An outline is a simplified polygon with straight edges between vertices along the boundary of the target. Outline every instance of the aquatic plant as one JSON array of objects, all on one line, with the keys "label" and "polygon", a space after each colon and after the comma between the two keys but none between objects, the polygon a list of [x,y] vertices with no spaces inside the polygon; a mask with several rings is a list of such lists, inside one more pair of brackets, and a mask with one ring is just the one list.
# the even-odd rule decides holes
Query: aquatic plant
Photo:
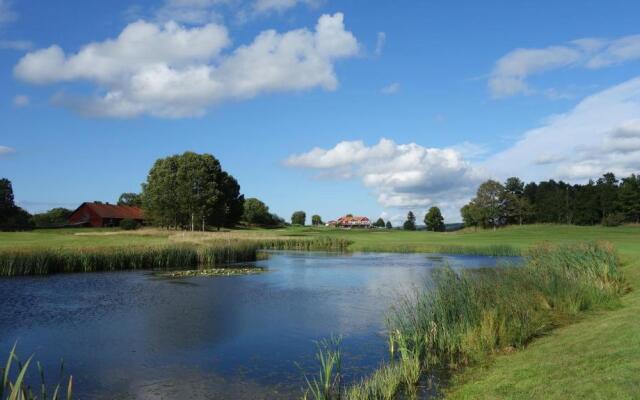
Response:
[{"label": "aquatic plant", "polygon": [[317,347],[316,358],[320,365],[318,375],[310,380],[305,374],[305,380],[307,385],[307,389],[302,397],[306,400],[310,396],[315,400],[339,400],[341,397],[341,364],[342,360],[341,345],[341,337],[332,337],[330,340],[324,339],[316,343]]},{"label": "aquatic plant", "polygon": [[[24,364],[20,362],[16,354],[16,344],[15,344],[10,352],[4,368],[0,368],[0,375],[2,379],[0,386],[0,399],[13,400],[71,400],[73,391],[73,376],[69,376],[65,389],[62,387],[60,382],[56,385],[50,395],[45,382],[44,370],[38,361],[37,365],[40,381],[39,390],[34,391],[26,382],[26,377],[32,362],[33,356],[28,359]],[[64,367],[61,363],[60,376],[59,382],[63,380]],[[14,363],[16,373],[12,374]]]},{"label": "aquatic plant", "polygon": [[[619,297],[627,288],[619,267],[620,263],[615,249],[607,243],[589,243],[579,245],[561,246],[543,245],[530,250],[522,267],[501,267],[489,269],[456,271],[447,267],[436,270],[430,288],[402,301],[389,314],[391,363],[381,367],[369,377],[345,390],[349,399],[392,399],[403,387],[410,396],[421,373],[432,373],[437,369],[453,369],[484,360],[494,354],[522,347],[535,338],[558,326],[569,323],[582,311],[614,307],[619,304]],[[395,392],[388,394],[393,387]]]},{"label": "aquatic plant", "polygon": [[168,269],[201,267],[210,268],[240,262],[256,261],[259,248],[258,243],[248,242],[233,242],[226,244],[214,244],[206,246],[193,246],[183,245],[147,247],[127,247],[84,249],[42,249],[27,251],[8,251],[0,252],[0,276],[35,275],[69,272],[90,272],[147,269]]}]

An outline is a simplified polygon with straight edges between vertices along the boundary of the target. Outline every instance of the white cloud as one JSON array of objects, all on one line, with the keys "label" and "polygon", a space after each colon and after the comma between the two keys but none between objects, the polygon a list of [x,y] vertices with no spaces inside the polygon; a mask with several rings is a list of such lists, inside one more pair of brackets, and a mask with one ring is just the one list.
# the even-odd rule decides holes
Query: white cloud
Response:
[{"label": "white cloud", "polygon": [[325,172],[338,171],[345,173],[332,176],[344,178],[358,177],[365,186],[373,190],[381,206],[395,208],[428,207],[432,205],[439,205],[447,209],[448,213],[457,212],[458,204],[467,199],[477,185],[485,176],[483,172],[463,159],[461,152],[453,148],[429,148],[414,143],[406,144],[398,144],[388,139],[381,139],[376,145],[368,146],[361,141],[344,141],[329,149],[315,148],[306,153],[290,156],[284,164],[291,167],[319,169]]},{"label": "white cloud", "polygon": [[217,9],[222,6],[231,4],[234,0],[166,0],[162,6],[155,11],[155,17],[161,23],[165,23],[171,21],[188,24],[194,24],[198,25],[221,21],[222,18]]},{"label": "white cloud", "polygon": [[382,55],[383,50],[386,42],[386,33],[384,32],[378,32],[375,50],[375,55],[379,56]]},{"label": "white cloud", "polygon": [[67,54],[57,45],[29,53],[23,57],[14,69],[14,75],[24,81],[37,84],[47,84],[69,81],[88,81],[97,84],[105,93],[101,97],[89,99],[61,93],[54,98],[54,103],[71,107],[87,115],[118,117],[128,117],[144,114],[166,117],[178,117],[200,115],[209,107],[219,102],[237,99],[245,99],[269,92],[311,89],[317,87],[333,91],[339,84],[332,65],[338,59],[353,56],[359,52],[358,42],[351,32],[345,30],[342,13],[320,16],[314,31],[302,29],[279,33],[274,30],[263,31],[250,44],[239,46],[229,54],[222,53],[230,43],[226,28],[215,23],[189,28],[170,21],[163,25],[141,21],[129,24],[117,38],[88,44],[75,54]]},{"label": "white cloud", "polygon": [[515,173],[529,180],[547,179],[551,178],[578,181],[597,177],[606,172],[611,171],[619,175],[624,175],[640,171],[640,78],[636,78],[592,95],[584,99],[569,112],[552,117],[544,125],[526,132],[522,136],[512,147],[488,159],[483,166],[502,178]]},{"label": "white cloud", "polygon": [[377,145],[367,146],[363,141],[344,141],[329,149],[315,148],[308,152],[292,156],[285,160],[285,166],[320,170],[323,177],[337,179],[358,179],[375,194],[379,203],[386,208],[420,211],[432,205],[440,206],[448,219],[459,220],[459,208],[471,198],[479,183],[489,177],[500,180],[516,175],[527,182],[554,179],[576,183],[599,177],[608,171],[623,176],[640,172],[640,76],[587,97],[566,113],[550,117],[540,126],[525,132],[507,149],[488,156],[486,147],[468,143],[442,148],[428,148],[414,143],[399,144],[383,138]]},{"label": "white cloud", "polygon": [[11,148],[12,147],[2,146],[0,144],[0,156],[8,155],[14,153],[15,153],[15,149]]},{"label": "white cloud", "polygon": [[[535,92],[526,81],[528,77],[551,70],[570,67],[601,68],[633,60],[640,59],[640,35],[633,35],[611,40],[592,38],[580,39],[561,45],[544,48],[518,49],[511,51],[497,61],[491,73],[488,84],[490,91],[494,97],[506,97],[518,94],[527,94]],[[555,89],[548,89],[544,92],[548,97],[557,98]]]},{"label": "white cloud", "polygon": [[29,97],[25,95],[16,95],[13,100],[13,105],[18,108],[25,107],[29,105],[30,101]]},{"label": "white cloud", "polygon": [[0,0],[0,26],[8,23],[14,21],[17,17],[17,13],[14,12],[11,7],[11,2],[8,0]]},{"label": "white cloud", "polygon": [[281,13],[287,10],[302,4],[312,7],[318,7],[320,3],[320,0],[256,0],[253,4],[253,10],[258,14],[263,14],[272,12],[276,12]]},{"label": "white cloud", "polygon": [[0,40],[0,49],[6,49],[24,51],[31,49],[33,46],[32,42],[24,40]]},{"label": "white cloud", "polygon": [[387,86],[386,86],[381,89],[381,93],[384,94],[388,95],[395,94],[400,90],[400,85],[398,82],[394,82]]}]

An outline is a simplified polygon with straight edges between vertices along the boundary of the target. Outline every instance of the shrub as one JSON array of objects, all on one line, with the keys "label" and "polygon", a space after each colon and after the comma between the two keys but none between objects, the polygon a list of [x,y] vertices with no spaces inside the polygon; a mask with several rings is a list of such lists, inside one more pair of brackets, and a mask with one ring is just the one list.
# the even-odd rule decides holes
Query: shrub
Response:
[{"label": "shrub", "polygon": [[122,220],[121,220],[119,225],[121,229],[126,230],[134,230],[138,229],[139,225],[140,224],[136,221],[132,219],[124,219]]}]

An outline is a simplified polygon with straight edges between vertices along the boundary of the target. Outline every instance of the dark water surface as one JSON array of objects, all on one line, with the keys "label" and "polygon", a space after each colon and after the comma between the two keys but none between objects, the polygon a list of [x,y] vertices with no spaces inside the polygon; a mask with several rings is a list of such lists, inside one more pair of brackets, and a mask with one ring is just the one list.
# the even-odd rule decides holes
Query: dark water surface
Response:
[{"label": "dark water surface", "polygon": [[194,277],[170,280],[155,277],[149,272],[121,272],[74,274],[0,279],[3,302],[0,311],[0,363],[17,339],[19,354],[24,358],[34,353],[49,374],[55,376],[63,357],[66,371],[74,375],[75,399],[286,399],[299,397],[304,383],[301,368],[310,373],[316,370],[314,341],[334,334],[343,336],[343,369],[347,380],[357,379],[369,373],[387,357],[384,315],[402,293],[425,284],[432,268],[445,263],[457,268],[495,266],[500,259],[492,257],[409,254],[382,254],[364,253],[346,254],[275,252],[267,259],[255,264],[269,268],[265,274],[224,277]]}]

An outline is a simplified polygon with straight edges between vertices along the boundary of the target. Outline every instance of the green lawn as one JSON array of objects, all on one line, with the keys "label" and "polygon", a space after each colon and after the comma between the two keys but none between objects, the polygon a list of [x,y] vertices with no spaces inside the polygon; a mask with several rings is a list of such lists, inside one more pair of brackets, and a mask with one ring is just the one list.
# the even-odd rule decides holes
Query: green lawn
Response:
[{"label": "green lawn", "polygon": [[512,354],[498,356],[487,365],[475,367],[456,377],[446,396],[456,399],[534,398],[549,399],[583,398],[632,399],[640,398],[640,289],[640,226],[628,226],[612,228],[545,225],[503,228],[496,231],[467,231],[447,233],[414,232],[375,230],[370,231],[300,228],[269,230],[241,230],[200,234],[169,233],[157,230],[129,233],[116,230],[112,231],[79,229],[50,230],[19,233],[0,233],[0,250],[22,248],[27,249],[43,247],[68,248],[131,245],[160,245],[175,240],[206,240],[224,238],[248,238],[327,235],[343,237],[353,241],[352,250],[405,251],[432,251],[439,246],[475,246],[508,245],[523,249],[540,242],[571,243],[598,240],[610,241],[618,248],[625,262],[625,275],[633,291],[623,297],[623,307],[615,310],[590,314],[579,322],[559,329],[545,337],[537,339],[524,350]]}]

